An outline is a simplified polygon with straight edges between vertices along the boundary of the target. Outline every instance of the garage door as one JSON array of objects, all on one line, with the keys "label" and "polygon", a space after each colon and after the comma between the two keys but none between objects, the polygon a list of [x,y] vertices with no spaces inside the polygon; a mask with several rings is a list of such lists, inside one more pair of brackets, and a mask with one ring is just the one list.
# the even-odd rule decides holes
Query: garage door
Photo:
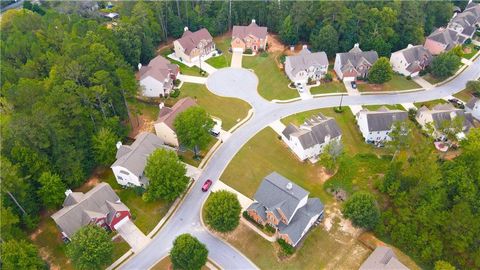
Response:
[{"label": "garage door", "polygon": [[243,49],[241,48],[233,48],[233,52],[242,52],[243,54]]}]

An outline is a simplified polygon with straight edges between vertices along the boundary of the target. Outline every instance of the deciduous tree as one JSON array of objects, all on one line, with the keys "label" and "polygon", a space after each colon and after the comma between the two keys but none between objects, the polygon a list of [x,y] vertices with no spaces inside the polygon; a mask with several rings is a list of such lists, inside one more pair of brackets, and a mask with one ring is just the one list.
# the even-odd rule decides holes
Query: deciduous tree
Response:
[{"label": "deciduous tree", "polygon": [[389,61],[388,58],[384,57],[380,57],[372,66],[369,71],[368,76],[368,78],[369,82],[373,83],[380,84],[384,83],[392,79],[393,75],[393,71]]},{"label": "deciduous tree", "polygon": [[203,108],[196,106],[189,108],[177,116],[174,121],[174,125],[180,144],[194,150],[195,156],[198,156],[198,149],[203,149],[207,146],[211,139],[210,131],[214,126],[214,122]]},{"label": "deciduous tree", "polygon": [[380,211],[378,207],[375,199],[373,195],[369,193],[360,191],[353,194],[347,201],[342,211],[345,217],[349,218],[355,226],[358,226],[367,229],[373,229],[377,224],[379,220],[380,216]]},{"label": "deciduous tree", "polygon": [[325,52],[329,58],[334,57],[339,50],[338,45],[338,34],[334,27],[329,24],[324,26],[318,31],[314,31],[310,36],[310,41],[313,51],[325,51]]},{"label": "deciduous tree", "polygon": [[241,207],[236,195],[232,193],[225,190],[215,192],[211,193],[205,204],[205,220],[207,224],[217,231],[224,232],[232,231],[238,226],[240,217]]},{"label": "deciduous tree", "polygon": [[44,261],[40,258],[38,251],[35,245],[31,244],[24,240],[19,241],[14,239],[1,243],[2,263],[2,269],[39,269],[46,269],[46,265]]},{"label": "deciduous tree", "polygon": [[174,239],[173,246],[170,252],[171,261],[175,269],[184,269],[199,270],[206,264],[208,256],[208,251],[205,245],[196,238],[188,234],[183,234]]},{"label": "deciduous tree", "polygon": [[431,68],[431,73],[436,77],[441,78],[445,78],[453,75],[454,73],[458,68],[461,62],[459,57],[455,54],[450,52],[445,52],[447,53],[442,53],[433,59],[433,60],[430,66]]},{"label": "deciduous tree", "polygon": [[49,172],[44,172],[38,180],[42,187],[38,190],[38,194],[42,201],[45,206],[49,208],[53,208],[57,207],[61,205],[65,198],[65,194],[64,193],[66,189],[65,185],[57,174],[53,174]]},{"label": "deciduous tree", "polygon": [[116,148],[116,144],[120,138],[113,132],[108,128],[102,128],[92,137],[95,159],[99,164],[106,166],[111,165],[115,160],[116,153],[117,149]]}]

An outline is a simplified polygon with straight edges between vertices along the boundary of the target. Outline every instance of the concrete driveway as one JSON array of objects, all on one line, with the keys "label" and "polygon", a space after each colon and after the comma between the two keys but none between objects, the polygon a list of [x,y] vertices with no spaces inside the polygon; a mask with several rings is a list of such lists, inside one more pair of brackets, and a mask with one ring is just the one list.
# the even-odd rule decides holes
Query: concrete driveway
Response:
[{"label": "concrete driveway", "polygon": [[360,95],[359,91],[357,90],[359,89],[354,89],[351,84],[351,81],[345,81],[343,82],[347,91],[348,95]]},{"label": "concrete driveway", "polygon": [[207,80],[207,78],[205,77],[195,76],[180,74],[176,77],[181,81],[190,83],[205,84]]},{"label": "concrete driveway", "polygon": [[117,228],[117,231],[120,235],[130,246],[135,253],[139,252],[142,248],[150,242],[150,239],[146,237],[130,219],[123,224],[121,225]]},{"label": "concrete driveway", "polygon": [[242,52],[240,52],[234,51],[232,55],[231,66],[232,67],[241,68],[242,66],[242,59],[243,55]]}]

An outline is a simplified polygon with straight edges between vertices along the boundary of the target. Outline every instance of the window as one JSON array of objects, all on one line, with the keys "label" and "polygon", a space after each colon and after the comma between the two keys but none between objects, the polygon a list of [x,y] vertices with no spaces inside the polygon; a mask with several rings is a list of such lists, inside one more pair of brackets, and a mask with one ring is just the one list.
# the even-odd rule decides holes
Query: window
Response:
[{"label": "window", "polygon": [[118,218],[120,217],[121,213],[120,212],[116,212],[115,217]]},{"label": "window", "polygon": [[121,180],[125,180],[120,176],[118,176],[117,179]]},{"label": "window", "polygon": [[129,173],[123,170],[120,170],[120,174],[121,173],[125,175],[129,175]]}]

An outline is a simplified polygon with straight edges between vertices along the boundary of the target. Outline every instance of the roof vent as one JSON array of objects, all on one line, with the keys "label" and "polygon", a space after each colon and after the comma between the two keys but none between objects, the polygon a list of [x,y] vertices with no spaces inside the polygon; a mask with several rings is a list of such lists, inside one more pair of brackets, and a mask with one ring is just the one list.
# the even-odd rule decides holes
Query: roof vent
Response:
[{"label": "roof vent", "polygon": [[302,49],[307,49],[308,46],[306,45],[302,45]]},{"label": "roof vent", "polygon": [[288,190],[292,190],[293,185],[290,181],[288,184],[287,182],[286,189]]},{"label": "roof vent", "polygon": [[159,105],[159,109],[161,109],[165,107],[163,102],[162,101]]},{"label": "roof vent", "polygon": [[408,44],[407,48],[412,48],[414,46],[412,44]]},{"label": "roof vent", "polygon": [[73,193],[71,189],[67,189],[64,193],[67,198],[71,193]]},{"label": "roof vent", "polygon": [[116,144],[116,148],[118,149],[122,146],[122,142],[120,141],[119,140]]},{"label": "roof vent", "polygon": [[253,23],[256,23],[256,20],[254,19],[253,18],[251,22]]},{"label": "roof vent", "polygon": [[359,43],[355,43],[354,46],[354,48],[359,48]]},{"label": "roof vent", "polygon": [[138,65],[138,70],[140,70],[142,68],[142,64],[140,62]]},{"label": "roof vent", "polygon": [[184,32],[188,31],[189,30],[187,26],[184,27]]}]

